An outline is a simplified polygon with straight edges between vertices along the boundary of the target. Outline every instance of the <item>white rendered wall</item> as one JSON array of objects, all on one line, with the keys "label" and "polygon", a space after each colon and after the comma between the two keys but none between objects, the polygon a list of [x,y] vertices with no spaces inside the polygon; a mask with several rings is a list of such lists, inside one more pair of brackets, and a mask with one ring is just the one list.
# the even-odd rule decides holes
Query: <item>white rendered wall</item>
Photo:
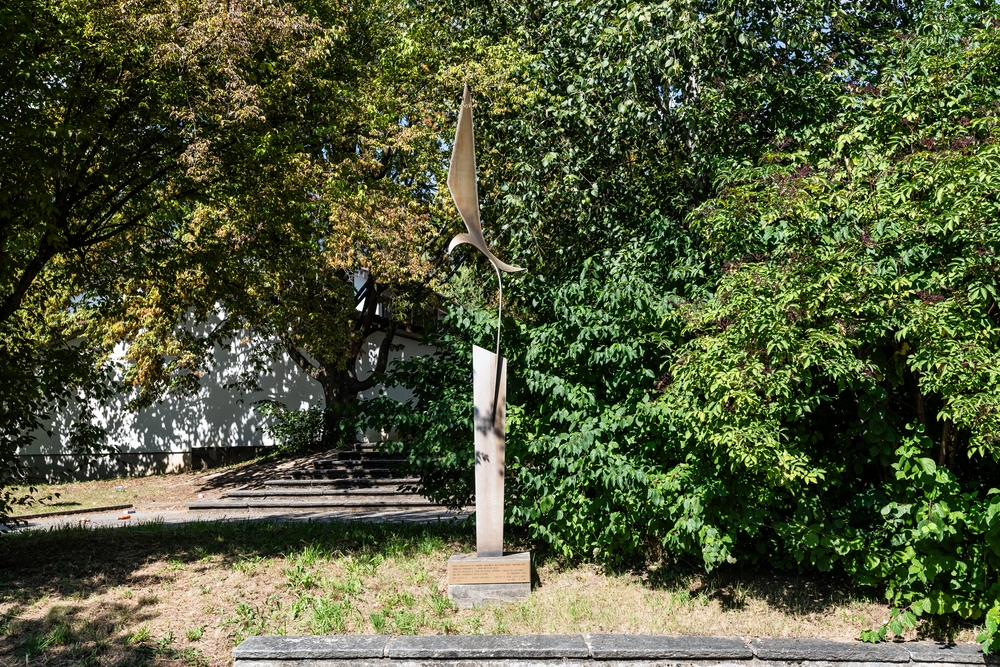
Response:
[{"label": "white rendered wall", "polygon": [[[275,444],[262,429],[262,417],[253,406],[256,401],[267,399],[280,401],[289,408],[300,410],[324,405],[322,389],[317,382],[304,373],[284,354],[273,362],[270,373],[261,378],[261,391],[246,394],[225,387],[241,373],[247,361],[238,341],[229,348],[217,347],[214,370],[201,379],[201,391],[191,396],[167,396],[164,400],[136,413],[125,408],[128,397],[123,396],[108,408],[97,411],[96,420],[108,433],[107,442],[135,463],[134,474],[142,474],[144,464],[150,473],[178,470],[189,465],[191,449],[199,448],[260,447]],[[40,429],[32,445],[19,453],[40,468],[64,468],[72,461],[68,446],[70,429],[75,411],[72,407],[55,416],[49,428],[51,435]],[[365,379],[373,368],[384,333],[376,333],[370,337],[357,363],[358,378]],[[390,363],[397,359],[433,353],[433,348],[422,346],[415,340],[397,334],[393,345],[403,347],[390,353]],[[394,388],[386,393],[397,400],[408,400],[412,395],[406,389]],[[376,387],[360,396],[367,398],[379,395]],[[368,439],[377,439],[385,435],[371,432],[363,435]]]}]

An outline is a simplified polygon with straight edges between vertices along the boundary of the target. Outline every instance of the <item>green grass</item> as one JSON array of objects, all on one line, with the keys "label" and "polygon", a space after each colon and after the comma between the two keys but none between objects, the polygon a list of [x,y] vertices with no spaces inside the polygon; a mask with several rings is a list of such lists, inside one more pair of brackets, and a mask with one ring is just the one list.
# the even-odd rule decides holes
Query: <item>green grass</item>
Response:
[{"label": "green grass", "polygon": [[[25,659],[51,665],[152,665],[163,658],[191,665],[230,664],[232,647],[254,634],[363,633],[391,634],[612,632],[851,638],[880,621],[887,611],[885,605],[843,585],[832,576],[821,580],[732,570],[707,577],[688,570],[643,565],[612,573],[592,564],[555,559],[515,533],[509,541],[511,548],[535,548],[539,585],[525,604],[459,611],[446,596],[446,561],[451,554],[474,550],[474,529],[466,524],[406,525],[232,522],[180,526],[140,525],[122,529],[67,529],[4,535],[0,550],[0,664],[24,665]],[[971,638],[971,629],[958,638]]]}]

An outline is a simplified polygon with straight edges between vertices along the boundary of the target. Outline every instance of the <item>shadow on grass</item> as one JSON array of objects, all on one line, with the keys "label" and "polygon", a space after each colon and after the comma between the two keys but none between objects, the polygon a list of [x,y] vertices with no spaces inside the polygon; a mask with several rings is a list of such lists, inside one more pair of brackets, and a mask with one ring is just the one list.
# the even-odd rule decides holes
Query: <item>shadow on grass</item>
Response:
[{"label": "shadow on grass", "polygon": [[[0,645],[0,665],[34,664],[36,655],[47,665],[104,665],[207,664],[198,651],[176,649],[174,642],[141,637],[142,624],[155,618],[155,605],[141,599],[81,614],[82,606],[73,604],[117,587],[141,589],[167,583],[173,572],[209,559],[226,567],[237,568],[277,557],[292,559],[301,555],[334,558],[349,556],[361,560],[415,556],[451,547],[455,552],[474,550],[474,533],[466,523],[413,524],[329,523],[278,523],[245,521],[185,524],[177,527],[157,524],[143,524],[121,529],[62,528],[49,531],[12,533],[0,537]],[[20,614],[35,602],[47,597],[60,599],[44,619],[25,620]],[[145,566],[157,562],[168,562],[167,570],[150,574]],[[125,628],[134,634],[122,635]]]}]

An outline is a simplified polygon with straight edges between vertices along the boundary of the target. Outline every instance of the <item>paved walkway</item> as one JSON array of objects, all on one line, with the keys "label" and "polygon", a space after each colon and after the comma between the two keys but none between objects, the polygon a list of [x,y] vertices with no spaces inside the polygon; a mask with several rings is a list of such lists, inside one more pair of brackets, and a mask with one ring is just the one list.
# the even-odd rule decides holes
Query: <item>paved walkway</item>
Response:
[{"label": "paved walkway", "polygon": [[272,512],[250,511],[201,511],[193,512],[181,507],[159,507],[139,504],[128,520],[119,520],[127,511],[120,510],[48,517],[32,519],[16,530],[45,530],[67,526],[108,527],[118,528],[147,523],[161,523],[167,525],[180,525],[189,523],[223,521],[268,521],[273,522],[342,521],[434,523],[440,521],[461,521],[472,514],[468,511],[456,512],[446,511],[439,508],[381,511],[350,512],[346,511],[282,511]]}]

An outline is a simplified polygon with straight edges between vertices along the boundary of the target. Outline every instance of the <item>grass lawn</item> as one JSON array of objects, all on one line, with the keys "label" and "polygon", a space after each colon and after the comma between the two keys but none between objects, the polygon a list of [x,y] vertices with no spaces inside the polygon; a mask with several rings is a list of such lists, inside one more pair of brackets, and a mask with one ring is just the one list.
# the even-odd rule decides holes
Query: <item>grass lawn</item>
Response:
[{"label": "grass lawn", "polygon": [[[314,454],[281,457],[274,455],[248,462],[201,472],[190,472],[53,484],[39,484],[33,496],[37,502],[27,505],[18,505],[13,508],[12,516],[67,510],[85,509],[102,506],[130,504],[141,505],[155,503],[161,506],[183,507],[186,503],[198,500],[200,495],[205,499],[217,499],[225,490],[247,487],[257,488],[265,481],[292,469],[311,466],[314,460],[329,457],[331,452],[319,452]],[[28,494],[25,487],[11,487],[15,495]]]},{"label": "grass lawn", "polygon": [[[452,553],[473,551],[474,534],[468,525],[277,524],[237,522],[170,527],[143,525],[120,529],[68,529],[8,534],[0,537],[0,665],[229,665],[232,648],[250,634],[355,633],[419,634],[604,632],[850,638],[884,618],[886,607],[835,583],[786,576],[718,574],[709,577],[644,569],[611,573],[589,564],[571,564],[537,553],[539,584],[526,604],[459,611],[446,598],[446,560]],[[971,629],[957,639],[971,640]]]},{"label": "grass lawn", "polygon": [[[34,497],[39,501],[30,505],[18,505],[13,508],[12,516],[67,510],[86,509],[96,507],[128,504],[175,503],[179,506],[196,499],[200,489],[197,481],[205,474],[180,473],[136,478],[121,478],[69,483],[37,485]],[[13,491],[17,494],[28,493],[26,488],[14,487]]]}]

